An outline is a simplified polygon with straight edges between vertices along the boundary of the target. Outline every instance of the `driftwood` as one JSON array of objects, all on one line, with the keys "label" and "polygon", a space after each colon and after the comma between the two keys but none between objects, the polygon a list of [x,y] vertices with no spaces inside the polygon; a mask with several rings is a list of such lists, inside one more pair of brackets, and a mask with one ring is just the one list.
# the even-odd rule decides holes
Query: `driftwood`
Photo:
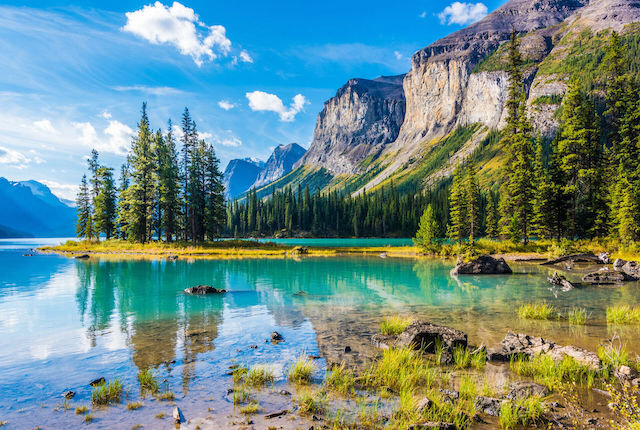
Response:
[{"label": "driftwood", "polygon": [[553,265],[567,261],[571,261],[573,262],[582,260],[596,263],[603,264],[602,260],[596,255],[587,253],[581,254],[574,254],[561,257],[541,263],[542,266],[549,265]]}]

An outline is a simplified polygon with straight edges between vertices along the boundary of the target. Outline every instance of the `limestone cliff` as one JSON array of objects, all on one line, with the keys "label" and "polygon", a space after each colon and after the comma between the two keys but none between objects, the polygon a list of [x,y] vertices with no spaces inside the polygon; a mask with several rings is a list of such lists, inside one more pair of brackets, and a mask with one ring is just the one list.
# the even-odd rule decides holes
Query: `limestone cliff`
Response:
[{"label": "limestone cliff", "polygon": [[361,79],[351,79],[343,87],[338,90],[336,96],[327,101],[317,120],[313,141],[307,154],[297,163],[296,167],[306,164],[323,167],[334,174],[352,174],[361,172],[360,163],[368,157],[377,154],[389,143],[395,141],[404,119],[405,109],[405,100],[402,88],[403,75],[398,76],[382,77],[373,80]]},{"label": "limestone cliff", "polygon": [[293,143],[286,145],[278,145],[273,152],[259,173],[254,183],[250,188],[258,188],[282,177],[291,171],[294,164],[299,161],[306,151],[303,147],[295,143]]}]

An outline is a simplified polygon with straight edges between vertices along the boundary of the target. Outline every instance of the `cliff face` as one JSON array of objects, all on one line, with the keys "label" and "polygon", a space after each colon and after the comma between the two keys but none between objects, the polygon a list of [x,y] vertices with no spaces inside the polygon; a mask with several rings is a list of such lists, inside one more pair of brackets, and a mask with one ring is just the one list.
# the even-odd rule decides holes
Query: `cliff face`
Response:
[{"label": "cliff face", "polygon": [[280,145],[274,149],[274,151],[261,170],[251,188],[258,188],[282,177],[291,171],[295,163],[299,161],[306,151],[303,147],[295,143],[293,143],[286,145]]},{"label": "cliff face", "polygon": [[308,164],[325,168],[334,174],[351,174],[361,172],[360,163],[369,156],[378,154],[387,144],[396,140],[405,115],[405,101],[402,85],[403,75],[398,76],[382,77],[373,80],[361,79],[351,79],[337,92],[336,96],[326,102],[324,108],[318,117],[313,141],[307,154],[297,163],[295,167]]},{"label": "cliff face", "polygon": [[247,191],[256,180],[261,170],[264,166],[264,162],[246,158],[244,159],[234,159],[229,162],[223,174],[224,179],[223,183],[225,187],[226,193],[229,198],[234,198],[246,191]]}]

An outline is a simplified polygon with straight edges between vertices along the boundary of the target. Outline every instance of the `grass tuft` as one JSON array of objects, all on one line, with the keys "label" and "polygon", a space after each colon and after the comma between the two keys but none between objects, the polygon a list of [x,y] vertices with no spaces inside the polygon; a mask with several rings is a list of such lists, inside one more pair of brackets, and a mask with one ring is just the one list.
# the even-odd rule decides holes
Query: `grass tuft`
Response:
[{"label": "grass tuft", "polygon": [[261,410],[261,408],[258,403],[254,402],[251,403],[240,408],[240,413],[247,415],[254,414],[255,414]]},{"label": "grass tuft", "polygon": [[383,321],[380,326],[380,332],[384,335],[397,335],[401,333],[407,326],[411,324],[413,320],[410,318],[402,318],[398,316],[393,316],[389,317],[385,317]]},{"label": "grass tuft", "polygon": [[374,389],[383,387],[399,393],[405,390],[412,389],[418,387],[430,388],[433,384],[436,378],[436,374],[435,369],[430,368],[428,362],[423,356],[421,352],[408,347],[401,348],[391,348],[383,352],[383,356],[364,372],[362,376],[363,385],[369,388]]},{"label": "grass tuft", "polygon": [[571,382],[578,384],[584,384],[591,387],[595,381],[596,377],[600,376],[598,372],[576,362],[573,358],[566,356],[559,362],[554,361],[554,359],[548,355],[543,354],[536,356],[530,360],[525,357],[518,357],[512,358],[510,365],[512,371],[521,376],[533,378],[537,382],[546,386],[551,390],[558,388],[562,383]]},{"label": "grass tuft", "polygon": [[298,396],[297,401],[299,408],[300,413],[305,414],[312,414],[319,415],[323,414],[326,410],[326,398],[323,392],[319,391],[315,392],[303,391]]},{"label": "grass tuft", "polygon": [[289,381],[298,384],[310,384],[312,375],[316,368],[316,366],[307,356],[303,354],[296,361],[290,369],[288,375]]},{"label": "grass tuft", "polygon": [[88,408],[86,405],[82,405],[75,408],[75,414],[78,415],[83,415],[87,413],[88,412]]},{"label": "grass tuft", "polygon": [[557,316],[557,312],[555,307],[549,305],[543,302],[544,303],[534,303],[524,304],[519,307],[518,311],[518,315],[520,319],[547,320],[552,319]]},{"label": "grass tuft", "polygon": [[588,317],[586,309],[574,307],[568,313],[568,320],[571,325],[585,325],[588,319]]},{"label": "grass tuft", "polygon": [[126,405],[126,409],[129,410],[136,410],[141,408],[142,406],[143,408],[143,403],[141,402],[131,402]]},{"label": "grass tuft", "polygon": [[268,384],[272,384],[275,380],[275,376],[273,372],[270,368],[263,366],[252,366],[248,371],[244,377],[244,381],[248,386],[253,387],[262,387]]},{"label": "grass tuft", "polygon": [[608,323],[621,324],[640,324],[640,307],[633,308],[627,305],[620,306],[615,306],[607,307],[606,316]]},{"label": "grass tuft", "polygon": [[474,367],[476,369],[481,369],[486,363],[486,352],[484,348],[481,348],[473,352],[464,347],[455,347],[453,353],[453,357],[456,369],[465,369],[470,367]]},{"label": "grass tuft", "polygon": [[88,412],[85,416],[84,414],[83,422],[85,423],[89,423],[93,421],[94,421],[95,417],[93,414],[89,413]]},{"label": "grass tuft", "polygon": [[92,392],[92,403],[95,405],[107,405],[111,403],[118,403],[120,400],[123,388],[121,383],[120,383],[119,379],[115,379],[115,380],[104,385],[94,388]]},{"label": "grass tuft", "polygon": [[355,377],[352,371],[345,368],[345,364],[343,363],[339,366],[334,366],[325,379],[325,386],[329,389],[333,390],[344,395],[353,395],[355,391]]},{"label": "grass tuft", "polygon": [[150,369],[140,370],[137,377],[139,382],[140,391],[144,393],[149,392],[147,393],[156,394],[159,390],[159,384],[156,377]]}]

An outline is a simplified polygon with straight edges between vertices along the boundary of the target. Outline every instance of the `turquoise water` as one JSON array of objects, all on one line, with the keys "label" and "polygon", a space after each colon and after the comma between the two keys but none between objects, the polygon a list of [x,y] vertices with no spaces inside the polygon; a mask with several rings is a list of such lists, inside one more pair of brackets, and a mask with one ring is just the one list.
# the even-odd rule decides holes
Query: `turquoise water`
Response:
[{"label": "turquoise water", "polygon": [[[552,289],[545,280],[549,270],[534,265],[513,265],[516,275],[452,278],[448,273],[453,264],[450,260],[421,260],[369,257],[330,257],[219,260],[77,260],[55,255],[22,256],[28,249],[44,242],[33,240],[0,240],[0,421],[9,420],[8,428],[72,428],[80,425],[81,418],[68,411],[54,409],[62,402],[61,393],[68,389],[78,393],[71,403],[75,406],[90,403],[89,381],[101,376],[110,379],[119,378],[129,390],[129,400],[138,400],[137,370],[151,367],[176,395],[176,402],[188,417],[205,416],[209,407],[222,414],[234,407],[224,393],[232,383],[226,373],[231,364],[269,364],[279,376],[278,384],[284,384],[286,368],[299,354],[319,355],[330,360],[359,360],[373,353],[367,341],[385,314],[408,314],[467,331],[471,344],[494,345],[511,329],[548,337],[560,343],[571,343],[590,348],[617,332],[633,351],[640,352],[637,327],[608,327],[604,320],[607,304],[639,304],[637,283],[615,288],[586,288],[565,293]],[[587,308],[593,320],[587,327],[574,328],[561,321],[531,323],[520,321],[514,316],[520,302],[545,300],[564,311],[575,305]],[[95,428],[128,428],[139,422],[153,428],[155,413],[172,411],[166,403],[147,399],[141,411],[126,411],[123,405],[96,412]],[[205,283],[230,291],[223,296],[193,297],[183,294],[184,287]],[[287,339],[279,345],[264,342],[275,329]],[[320,359],[317,377],[321,377],[327,361]],[[346,344],[355,351],[344,355]]]}]

